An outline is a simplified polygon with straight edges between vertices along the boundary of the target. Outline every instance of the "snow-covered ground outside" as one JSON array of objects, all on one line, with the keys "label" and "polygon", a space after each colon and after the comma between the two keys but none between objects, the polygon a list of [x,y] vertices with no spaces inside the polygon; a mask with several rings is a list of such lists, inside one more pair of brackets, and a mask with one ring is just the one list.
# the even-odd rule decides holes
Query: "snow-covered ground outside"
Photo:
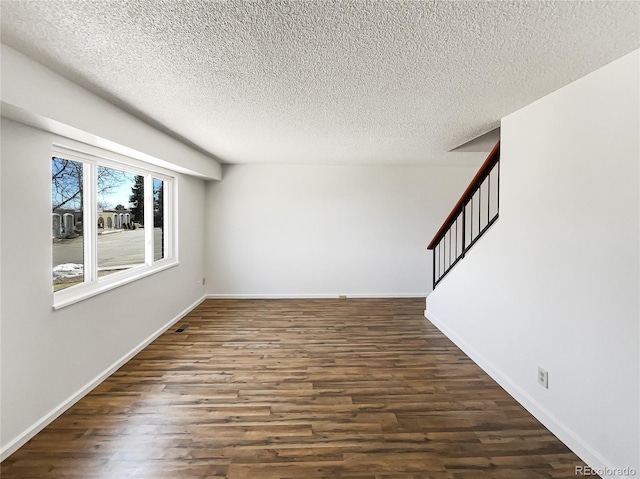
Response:
[{"label": "snow-covered ground outside", "polygon": [[82,264],[70,263],[65,263],[53,267],[53,280],[62,279],[73,278],[84,275],[82,274],[84,269]]}]

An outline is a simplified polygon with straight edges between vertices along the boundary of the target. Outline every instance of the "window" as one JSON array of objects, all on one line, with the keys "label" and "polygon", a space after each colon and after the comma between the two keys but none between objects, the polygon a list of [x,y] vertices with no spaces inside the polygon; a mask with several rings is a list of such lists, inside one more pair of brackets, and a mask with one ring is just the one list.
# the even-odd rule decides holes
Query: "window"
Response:
[{"label": "window", "polygon": [[83,232],[83,212],[84,208],[83,187],[84,170],[82,162],[55,157],[52,160],[52,227],[53,249],[53,276],[54,292],[77,284],[83,281],[84,261],[84,250],[82,238]]},{"label": "window", "polygon": [[165,181],[154,177],[153,182],[153,197],[154,219],[154,260],[159,260],[165,258],[165,252],[164,247],[165,243],[164,236],[164,226],[165,222],[164,211],[164,197]]},{"label": "window", "polygon": [[97,254],[98,264],[98,277],[104,276],[145,264],[144,205],[144,176],[98,165],[97,170],[97,192],[98,198],[97,211],[98,218],[102,218],[107,220],[111,219],[112,228],[98,228]]},{"label": "window", "polygon": [[141,277],[177,264],[177,259],[172,248],[173,236],[171,199],[173,195],[174,178],[158,171],[151,171],[136,165],[134,159],[130,165],[56,146],[52,160],[52,277],[54,296],[54,308],[65,306]]}]

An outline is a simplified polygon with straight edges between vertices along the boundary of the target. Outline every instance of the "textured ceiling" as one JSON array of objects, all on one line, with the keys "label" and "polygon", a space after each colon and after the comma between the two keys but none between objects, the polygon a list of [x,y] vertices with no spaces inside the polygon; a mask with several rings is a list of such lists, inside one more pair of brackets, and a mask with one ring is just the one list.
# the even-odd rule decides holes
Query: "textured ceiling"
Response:
[{"label": "textured ceiling", "polygon": [[640,4],[631,1],[603,2],[410,1],[392,2],[346,1],[208,1],[204,0],[18,1],[1,0],[2,41],[167,132],[228,163],[386,163],[390,164],[455,163],[475,158],[474,153],[445,153],[461,144],[499,126],[500,118],[639,47]]}]

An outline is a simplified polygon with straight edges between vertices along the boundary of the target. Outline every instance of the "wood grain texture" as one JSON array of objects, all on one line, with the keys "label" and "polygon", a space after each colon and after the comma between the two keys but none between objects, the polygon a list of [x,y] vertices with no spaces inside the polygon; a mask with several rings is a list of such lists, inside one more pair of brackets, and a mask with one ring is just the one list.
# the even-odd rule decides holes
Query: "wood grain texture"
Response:
[{"label": "wood grain texture", "polygon": [[[208,300],[150,345],[0,465],[2,479],[56,478],[85,479],[167,478],[292,479],[325,478],[377,479],[444,478],[575,478],[575,468],[583,463],[423,317],[424,299],[325,299],[317,300]],[[182,323],[191,323],[183,333],[174,332]]]}]

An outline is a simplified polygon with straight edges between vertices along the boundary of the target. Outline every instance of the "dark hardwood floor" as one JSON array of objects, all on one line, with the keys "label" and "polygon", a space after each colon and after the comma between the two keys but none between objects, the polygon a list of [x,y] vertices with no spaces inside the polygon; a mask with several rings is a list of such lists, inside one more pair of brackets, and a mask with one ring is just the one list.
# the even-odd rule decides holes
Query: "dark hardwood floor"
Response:
[{"label": "dark hardwood floor", "polygon": [[[377,478],[575,478],[575,466],[585,465],[423,317],[424,299],[321,299],[317,300],[207,300],[1,464],[1,479],[56,478],[85,479],[168,478],[291,479],[330,478],[372,479]],[[182,334],[174,331],[186,323],[190,324]]]}]

